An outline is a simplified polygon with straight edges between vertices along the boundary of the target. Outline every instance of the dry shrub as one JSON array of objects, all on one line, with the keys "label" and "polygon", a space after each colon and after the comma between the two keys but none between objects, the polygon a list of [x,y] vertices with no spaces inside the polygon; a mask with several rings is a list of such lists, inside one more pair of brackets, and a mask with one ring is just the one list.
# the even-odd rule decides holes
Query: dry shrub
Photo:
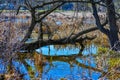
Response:
[{"label": "dry shrub", "polygon": [[52,38],[52,39],[56,40],[60,38],[58,34],[54,34]]}]

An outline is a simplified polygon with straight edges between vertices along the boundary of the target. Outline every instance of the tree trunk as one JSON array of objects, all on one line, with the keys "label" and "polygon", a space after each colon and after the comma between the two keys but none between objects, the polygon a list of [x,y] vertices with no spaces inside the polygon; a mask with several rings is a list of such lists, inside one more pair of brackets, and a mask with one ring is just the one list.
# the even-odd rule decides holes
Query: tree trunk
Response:
[{"label": "tree trunk", "polygon": [[42,24],[42,20],[39,24],[39,31],[38,40],[43,40],[43,35]]},{"label": "tree trunk", "polygon": [[98,27],[101,32],[107,35],[110,43],[111,48],[116,51],[120,50],[119,49],[119,45],[120,43],[116,43],[119,41],[118,34],[119,31],[117,30],[119,30],[117,25],[116,25],[115,10],[113,0],[105,0],[105,1],[107,8],[107,18],[108,16],[107,21],[109,25],[109,29],[104,28],[104,25],[101,25],[101,24],[98,14],[96,6],[94,2],[94,0],[91,0],[92,4],[93,12],[93,14],[95,18],[97,27]]},{"label": "tree trunk", "polygon": [[108,18],[109,26],[110,30],[108,36],[110,43],[111,47],[113,50],[119,50],[117,49],[116,49],[117,47],[116,48],[114,47],[117,42],[119,41],[118,34],[118,30],[119,30],[117,25],[116,24],[115,11],[113,0],[106,0],[107,10]]},{"label": "tree trunk", "polygon": [[34,28],[36,24],[35,11],[33,8],[31,11],[31,16],[32,18],[30,26],[28,29],[27,33],[26,34],[21,42],[24,42],[28,40],[28,37],[29,39],[31,35]]}]

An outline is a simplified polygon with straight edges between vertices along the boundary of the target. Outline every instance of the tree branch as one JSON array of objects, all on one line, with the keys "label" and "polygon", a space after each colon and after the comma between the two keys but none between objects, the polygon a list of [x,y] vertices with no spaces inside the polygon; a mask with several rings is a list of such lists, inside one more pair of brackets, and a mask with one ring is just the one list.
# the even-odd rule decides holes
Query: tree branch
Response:
[{"label": "tree branch", "polygon": [[25,42],[28,38],[30,38],[31,35],[34,28],[36,24],[35,15],[35,10],[31,10],[31,16],[32,18],[30,26],[25,36],[21,42]]},{"label": "tree branch", "polygon": [[56,5],[56,6],[49,10],[38,20],[35,22],[40,22],[40,21],[52,12],[64,4],[64,2],[61,3]]},{"label": "tree branch", "polygon": [[28,0],[25,0],[25,3],[30,10],[32,10],[33,9],[31,4],[30,4]]},{"label": "tree branch", "polygon": [[109,30],[104,28],[101,24],[97,11],[96,4],[95,5],[94,0],[91,0],[92,7],[93,9],[93,13],[96,23],[97,26],[100,30],[102,32],[105,34],[109,34]]},{"label": "tree branch", "polygon": [[[74,36],[71,38],[74,40],[78,38],[78,37],[82,35],[93,31],[98,30],[98,27],[94,27],[90,28],[78,33]],[[107,20],[101,25],[104,26],[109,22]]]}]

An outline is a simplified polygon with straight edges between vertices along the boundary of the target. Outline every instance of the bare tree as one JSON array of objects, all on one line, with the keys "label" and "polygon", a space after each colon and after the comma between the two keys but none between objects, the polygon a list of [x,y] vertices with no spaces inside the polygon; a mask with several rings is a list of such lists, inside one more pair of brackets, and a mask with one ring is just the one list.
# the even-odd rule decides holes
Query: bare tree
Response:
[{"label": "bare tree", "polygon": [[[85,1],[77,0],[71,1],[73,0],[62,0],[64,1],[59,0],[47,1],[45,3],[45,1],[37,5],[33,5],[29,2],[31,1],[25,0],[25,4],[24,5],[20,5],[17,11],[17,15],[19,13],[20,7],[24,6],[25,7],[30,11],[32,19],[31,22],[30,27],[28,29],[27,34],[26,32],[25,36],[21,42],[23,43],[28,39],[29,39],[36,24],[39,23],[41,24],[43,19],[58,8],[65,4],[65,3],[70,2],[77,2],[90,3],[90,1]],[[72,43],[72,44],[76,42],[82,43],[83,41],[87,39],[91,39],[95,38],[95,36],[91,38],[87,37],[80,37],[81,35],[87,32],[88,31],[84,31],[79,33],[75,35],[71,34],[72,35],[56,40],[51,39],[45,40],[43,40],[42,27],[40,24],[40,28],[39,33],[40,33],[38,37],[38,41],[34,42],[35,43],[26,44],[22,45],[24,46],[24,49],[33,50],[40,47],[47,45],[54,44],[63,44]],[[37,10],[40,8],[44,8],[42,7],[46,6],[49,5],[52,7],[48,10],[46,10],[41,12],[37,12]],[[55,5],[50,5],[53,4]],[[90,30],[92,30],[91,28]]]}]

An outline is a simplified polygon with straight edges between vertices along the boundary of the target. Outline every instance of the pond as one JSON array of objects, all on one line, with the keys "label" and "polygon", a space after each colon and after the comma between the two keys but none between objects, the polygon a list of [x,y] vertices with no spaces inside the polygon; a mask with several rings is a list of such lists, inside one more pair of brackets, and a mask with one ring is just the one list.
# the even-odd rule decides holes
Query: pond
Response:
[{"label": "pond", "polygon": [[[24,77],[24,80],[38,79],[43,80],[95,80],[99,79],[104,72],[104,71],[97,69],[98,64],[97,66],[96,58],[92,55],[95,55],[97,52],[97,46],[94,44],[91,45],[87,46],[86,47],[83,51],[84,52],[80,52],[80,46],[70,45],[62,45],[64,46],[58,45],[51,45],[40,48],[36,50],[37,55],[35,56],[37,57],[31,56],[35,58],[27,58],[22,61],[17,60],[12,61],[14,67],[20,74],[24,74],[23,79]],[[7,66],[4,66],[7,64],[2,64],[2,59],[0,62],[0,73],[6,73],[7,71]],[[44,65],[39,64],[39,60],[41,57],[40,58],[38,54],[42,54],[45,58],[46,60],[44,64]],[[37,62],[38,64],[35,63]],[[24,54],[26,54],[25,52]]]},{"label": "pond", "polygon": [[[59,45],[59,49],[56,48],[52,45],[44,47],[43,47],[39,49],[36,50],[40,53],[42,52],[43,55],[47,55],[52,56],[52,58],[56,56],[59,56],[59,58],[56,57],[56,58],[52,60],[53,61],[45,66],[44,67],[42,75],[41,75],[43,80],[48,80],[46,79],[50,80],[50,79],[54,80],[58,80],[64,78],[62,79],[73,80],[96,80],[100,77],[101,73],[99,72],[94,71],[81,66],[79,66],[79,63],[95,68],[93,67],[97,67],[96,66],[95,58],[91,56],[93,55],[91,54],[96,54],[97,50],[97,47],[95,45],[91,45],[88,47],[86,47],[82,53],[80,53],[80,49],[79,47],[75,47],[74,45],[74,47],[69,45],[66,47],[62,48],[61,49]],[[80,55],[79,57],[79,54],[82,54],[82,56],[92,55],[85,58],[86,57],[82,58]],[[64,59],[61,58],[63,57]],[[75,56],[76,55],[78,56]],[[66,57],[67,56],[69,57]]]}]

